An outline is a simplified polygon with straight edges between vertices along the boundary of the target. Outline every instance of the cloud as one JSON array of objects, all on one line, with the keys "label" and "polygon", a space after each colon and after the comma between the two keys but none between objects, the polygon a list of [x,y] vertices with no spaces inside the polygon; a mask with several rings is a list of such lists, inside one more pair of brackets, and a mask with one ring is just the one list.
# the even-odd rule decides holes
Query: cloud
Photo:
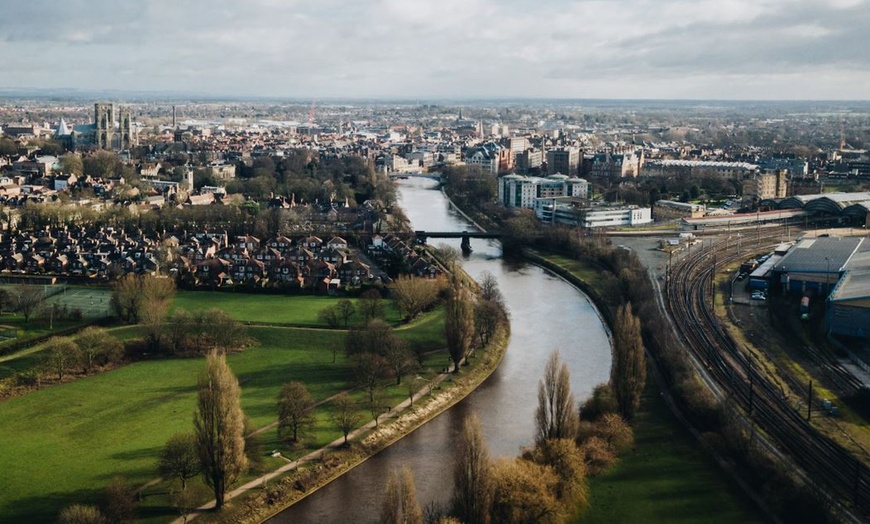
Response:
[{"label": "cloud", "polygon": [[233,95],[381,97],[474,96],[707,98],[735,93],[751,98],[867,98],[858,88],[870,81],[870,51],[864,31],[870,24],[868,0],[599,0],[569,1],[545,0],[378,0],[367,2],[344,0],[249,0],[144,0],[138,3],[103,0],[31,0],[6,7],[0,23],[0,52],[4,57],[0,87],[61,87],[175,91]]}]

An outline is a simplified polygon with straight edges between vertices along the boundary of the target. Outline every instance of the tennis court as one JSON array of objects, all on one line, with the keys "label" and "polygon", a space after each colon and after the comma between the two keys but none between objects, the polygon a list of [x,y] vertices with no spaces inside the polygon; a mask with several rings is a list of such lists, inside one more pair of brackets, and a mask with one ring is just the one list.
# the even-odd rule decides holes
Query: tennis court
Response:
[{"label": "tennis court", "polygon": [[111,290],[107,288],[77,287],[73,286],[57,285],[55,286],[47,286],[46,295],[46,305],[54,305],[58,308],[66,307],[68,311],[81,310],[83,318],[100,318],[110,315],[110,304]]}]

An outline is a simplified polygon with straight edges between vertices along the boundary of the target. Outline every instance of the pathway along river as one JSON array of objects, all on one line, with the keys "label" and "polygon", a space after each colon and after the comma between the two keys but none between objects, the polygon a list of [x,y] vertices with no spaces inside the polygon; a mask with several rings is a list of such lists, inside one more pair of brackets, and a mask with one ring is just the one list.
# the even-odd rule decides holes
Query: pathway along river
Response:
[{"label": "pathway along river", "polygon": [[[505,358],[498,369],[471,395],[419,429],[307,498],[268,521],[276,523],[360,523],[377,522],[388,472],[406,464],[413,469],[419,501],[424,507],[431,502],[447,505],[452,491],[453,449],[466,416],[475,413],[480,419],[492,456],[514,456],[534,439],[534,420],[538,383],[550,353],[556,348],[570,367],[572,388],[578,400],[587,398],[596,384],[608,381],[611,362],[611,351],[606,329],[591,301],[574,287],[535,266],[510,264],[502,260],[499,242],[472,239],[473,254],[463,262],[464,269],[475,279],[486,270],[496,276],[510,313],[511,339]],[[400,202],[416,230],[461,231],[474,228],[449,206],[449,202],[429,179],[411,179],[399,182]]]}]

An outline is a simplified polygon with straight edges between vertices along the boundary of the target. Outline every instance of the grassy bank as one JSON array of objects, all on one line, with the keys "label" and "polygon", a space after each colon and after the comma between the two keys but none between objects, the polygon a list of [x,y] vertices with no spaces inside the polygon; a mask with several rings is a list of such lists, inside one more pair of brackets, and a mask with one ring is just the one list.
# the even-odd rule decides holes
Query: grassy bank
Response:
[{"label": "grassy bank", "polygon": [[[212,308],[218,308],[228,312],[235,320],[275,324],[284,324],[300,326],[324,326],[317,316],[321,310],[336,303],[340,298],[323,295],[278,295],[199,291],[179,291],[175,298],[173,309],[180,308],[190,311]],[[392,301],[385,300],[385,320],[390,323],[398,323],[402,316]],[[350,320],[351,324],[362,323],[362,318],[358,313]],[[357,299],[349,299],[355,304]]]},{"label": "grassy bank", "polygon": [[723,478],[718,469],[699,449],[696,441],[676,420],[659,394],[655,384],[648,384],[634,422],[635,448],[623,454],[615,467],[603,475],[590,479],[591,502],[589,511],[579,522],[594,524],[618,522],[669,523],[705,523],[762,522],[752,504]]},{"label": "grassy bank", "polygon": [[[621,456],[618,465],[607,473],[590,481],[591,508],[581,522],[750,522],[760,520],[754,507],[743,494],[733,489],[721,470],[701,452],[697,442],[671,413],[659,394],[658,388],[650,377],[639,411],[632,425],[635,435],[635,448]],[[596,303],[605,318],[610,318],[621,300],[620,283],[616,277],[590,261],[573,259],[560,255],[535,252],[532,257],[584,289]]]}]

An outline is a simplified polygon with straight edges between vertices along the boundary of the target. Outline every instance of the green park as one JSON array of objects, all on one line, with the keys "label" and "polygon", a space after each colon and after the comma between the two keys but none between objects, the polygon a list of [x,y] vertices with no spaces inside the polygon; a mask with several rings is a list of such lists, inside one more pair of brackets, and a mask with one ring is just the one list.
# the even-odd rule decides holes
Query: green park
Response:
[{"label": "green park", "polygon": [[[104,372],[28,392],[0,402],[0,441],[5,445],[0,460],[0,516],[9,521],[53,521],[60,509],[72,503],[93,502],[112,479],[121,476],[133,487],[142,487],[159,477],[156,465],[161,450],[172,435],[192,431],[198,380],[205,358],[147,358]],[[318,319],[320,310],[339,302],[334,297],[259,295],[179,291],[173,306],[191,311],[219,307],[247,327],[251,343],[242,350],[230,353],[226,358],[242,389],[241,401],[251,429],[260,429],[261,461],[243,480],[274,469],[287,462],[270,456],[272,450],[280,450],[284,457],[294,458],[320,448],[343,436],[332,419],[330,398],[347,389],[358,403],[360,424],[373,420],[369,410],[362,408],[366,392],[354,388],[353,369],[344,350],[346,329],[330,329]],[[435,351],[444,347],[444,310],[436,308],[395,329],[395,334],[417,353],[423,364],[413,379],[422,387],[444,367],[447,353]],[[316,426],[299,444],[290,445],[278,438],[276,401],[283,385],[294,380],[304,383],[316,403]],[[160,482],[141,490],[138,518],[161,523],[179,515],[169,502],[170,483]],[[40,362],[40,344],[2,357],[0,373],[21,373]],[[385,407],[396,405],[409,394],[405,385],[389,379],[382,394]],[[138,327],[110,328],[119,339],[135,337]],[[398,324],[399,314],[393,303],[386,301],[385,320]],[[203,503],[208,500],[208,490],[201,490]],[[354,315],[349,322],[358,325],[361,320]]]}]

